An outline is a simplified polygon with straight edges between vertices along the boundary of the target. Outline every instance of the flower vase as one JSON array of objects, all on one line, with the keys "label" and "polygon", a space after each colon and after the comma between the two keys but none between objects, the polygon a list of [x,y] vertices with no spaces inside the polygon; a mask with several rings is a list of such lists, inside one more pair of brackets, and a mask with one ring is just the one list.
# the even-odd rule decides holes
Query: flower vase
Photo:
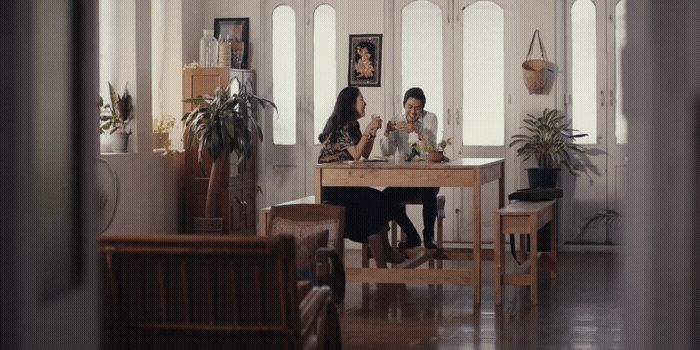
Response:
[{"label": "flower vase", "polygon": [[427,160],[431,162],[441,162],[444,160],[444,156],[443,151],[430,151],[427,156]]}]

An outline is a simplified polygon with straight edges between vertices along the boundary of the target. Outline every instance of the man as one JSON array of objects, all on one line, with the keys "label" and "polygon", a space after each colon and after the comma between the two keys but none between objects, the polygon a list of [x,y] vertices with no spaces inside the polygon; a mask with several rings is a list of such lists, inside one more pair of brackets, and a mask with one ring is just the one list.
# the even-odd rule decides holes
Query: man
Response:
[{"label": "man", "polygon": [[[379,139],[382,153],[386,156],[393,155],[398,149],[400,158],[411,154],[414,142],[419,139],[435,148],[438,123],[436,114],[424,110],[426,98],[421,88],[414,87],[406,91],[403,100],[404,114],[396,116],[388,121],[383,138]],[[388,199],[392,217],[406,234],[406,240],[399,243],[399,247],[407,248],[420,246],[421,240],[414,225],[406,214],[406,206],[399,204],[407,200],[421,198],[423,205],[423,220],[424,224],[423,237],[424,246],[429,249],[436,249],[437,247],[434,241],[434,228],[437,215],[437,195],[440,188],[394,187],[383,190]]]}]

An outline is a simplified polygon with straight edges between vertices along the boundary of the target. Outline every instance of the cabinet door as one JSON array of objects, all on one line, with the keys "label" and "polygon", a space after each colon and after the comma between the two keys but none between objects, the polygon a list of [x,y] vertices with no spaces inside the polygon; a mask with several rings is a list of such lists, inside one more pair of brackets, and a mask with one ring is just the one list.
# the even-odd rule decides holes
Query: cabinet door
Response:
[{"label": "cabinet door", "polygon": [[249,184],[245,184],[242,186],[233,188],[230,192],[229,203],[230,201],[229,212],[230,218],[229,233],[238,234],[255,234],[256,215],[255,196],[255,189]]}]

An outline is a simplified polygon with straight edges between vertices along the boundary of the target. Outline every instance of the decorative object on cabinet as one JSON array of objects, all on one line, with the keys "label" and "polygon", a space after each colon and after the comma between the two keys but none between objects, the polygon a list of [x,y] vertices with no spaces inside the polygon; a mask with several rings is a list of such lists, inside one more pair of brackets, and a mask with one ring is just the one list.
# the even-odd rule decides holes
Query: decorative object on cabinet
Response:
[{"label": "decorative object on cabinet", "polygon": [[576,138],[587,136],[587,134],[574,134],[575,130],[570,127],[570,122],[566,121],[566,116],[561,114],[555,109],[550,110],[546,108],[540,117],[536,117],[530,114],[522,121],[526,124],[520,128],[530,131],[530,135],[520,134],[513,135],[509,147],[520,146],[517,150],[517,155],[527,160],[534,156],[539,167],[527,169],[530,188],[551,188],[556,186],[557,174],[560,166],[565,166],[572,175],[576,175],[575,171],[579,170],[572,157],[572,152],[583,153],[584,149],[579,145],[574,143]]},{"label": "decorative object on cabinet", "polygon": [[[204,220],[194,219],[196,223],[203,223],[205,227],[210,227],[212,221],[208,219],[217,217],[222,210],[217,210],[217,203],[221,187],[230,187],[226,181],[232,169],[245,172],[246,162],[254,152],[256,138],[262,140],[262,131],[258,123],[257,106],[264,107],[271,106],[276,111],[276,107],[273,102],[253,94],[247,88],[239,86],[241,79],[231,79],[239,82],[235,88],[237,92],[232,94],[230,82],[227,86],[216,86],[213,96],[203,93],[195,97],[185,98],[184,102],[193,105],[194,109],[185,113],[182,119],[185,124],[186,149],[191,150],[198,147],[197,156],[202,175],[206,175],[205,165],[208,159],[211,163],[209,171],[204,214]],[[236,195],[230,195],[229,201],[235,200],[246,212],[244,216],[247,222],[249,201]],[[215,223],[220,222],[225,227],[223,217],[219,216]],[[233,160],[228,158],[233,154]]]},{"label": "decorative object on cabinet", "polygon": [[203,36],[200,40],[199,53],[199,63],[201,67],[213,67],[217,65],[218,42],[214,35],[214,30],[204,29],[203,32]]},{"label": "decorative object on cabinet", "polygon": [[350,35],[348,82],[348,86],[374,86],[379,87],[381,82],[381,64],[382,34],[364,34],[362,35]]},{"label": "decorative object on cabinet", "polygon": [[[557,68],[555,64],[547,60],[547,55],[540,37],[539,30],[535,30],[533,34],[525,60],[522,64],[524,82],[528,90],[529,94],[549,94],[556,76]],[[531,59],[530,57],[532,53],[535,37],[537,36],[541,53],[541,59]]]},{"label": "decorative object on cabinet", "polygon": [[100,97],[100,107],[102,110],[100,119],[103,123],[99,128],[111,135],[112,151],[124,153],[127,151],[129,136],[132,132],[129,124],[134,118],[134,110],[133,99],[125,85],[123,94],[121,96],[117,94],[111,83],[108,82],[111,104],[104,105],[103,99]]},{"label": "decorative object on cabinet", "polygon": [[248,69],[249,36],[249,18],[215,18],[214,27],[214,36],[220,40],[222,35],[228,33],[230,42],[230,63],[228,67],[239,69]]}]

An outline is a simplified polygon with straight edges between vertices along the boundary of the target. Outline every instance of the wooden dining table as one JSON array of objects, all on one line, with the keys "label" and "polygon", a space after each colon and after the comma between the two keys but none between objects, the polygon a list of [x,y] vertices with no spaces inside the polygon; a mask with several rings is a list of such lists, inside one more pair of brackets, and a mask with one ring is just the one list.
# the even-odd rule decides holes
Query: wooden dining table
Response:
[{"label": "wooden dining table", "polygon": [[[398,266],[403,268],[384,269],[380,268],[346,268],[346,274],[349,282],[424,284],[471,284],[473,288],[474,305],[481,303],[481,186],[494,181],[498,181],[498,208],[504,207],[504,160],[500,158],[459,158],[448,162],[438,163],[422,161],[365,160],[317,164],[315,170],[315,195],[316,203],[321,203],[323,189],[329,187],[451,187],[472,189],[472,238],[473,246],[470,253],[468,248],[442,248],[435,250],[422,249],[421,254],[412,254],[410,259]],[[445,260],[464,260],[459,258],[469,257],[473,261],[472,269],[414,269],[424,262],[439,255]]]}]

